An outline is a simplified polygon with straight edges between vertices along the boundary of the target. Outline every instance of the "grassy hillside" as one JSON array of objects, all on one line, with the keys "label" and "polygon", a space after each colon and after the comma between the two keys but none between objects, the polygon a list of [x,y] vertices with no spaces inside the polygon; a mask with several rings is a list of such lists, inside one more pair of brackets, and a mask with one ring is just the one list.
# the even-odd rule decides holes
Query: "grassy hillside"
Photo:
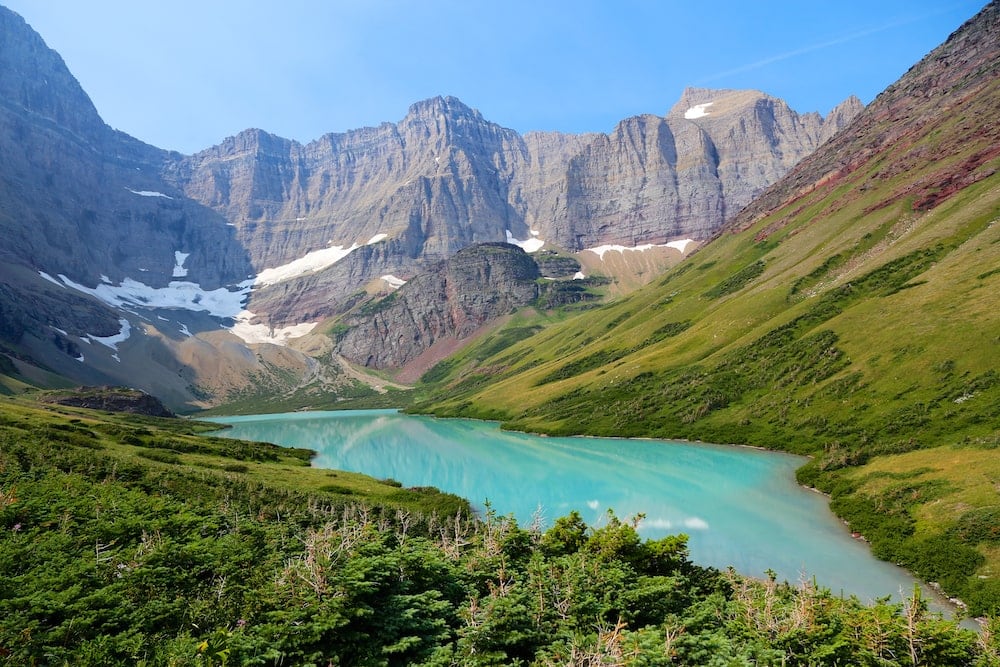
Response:
[{"label": "grassy hillside", "polygon": [[834,507],[873,542],[874,551],[965,598],[977,614],[1000,610],[1000,538],[994,529],[1000,510],[1000,232],[1000,78],[994,30],[998,12],[995,3],[983,13],[988,18],[966,28],[872,104],[857,121],[744,212],[729,229],[654,284],[606,308],[585,313],[493,354],[465,356],[479,361],[436,369],[427,376],[440,396],[415,408],[443,416],[471,416],[501,420],[507,428],[548,433],[684,438],[756,445],[816,455],[800,473],[800,481],[833,492]]}]

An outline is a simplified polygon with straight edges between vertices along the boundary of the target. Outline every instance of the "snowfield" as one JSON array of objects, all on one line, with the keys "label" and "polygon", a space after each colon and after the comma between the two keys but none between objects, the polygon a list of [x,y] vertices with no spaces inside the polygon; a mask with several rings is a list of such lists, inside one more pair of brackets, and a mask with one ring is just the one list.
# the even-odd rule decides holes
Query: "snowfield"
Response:
[{"label": "snowfield", "polygon": [[654,248],[672,248],[684,253],[689,244],[695,242],[691,239],[673,241],[663,244],[646,244],[630,247],[619,245],[604,245],[592,248],[588,248],[583,251],[595,252],[603,261],[605,253],[612,251],[622,253],[627,252],[642,252],[650,250]]},{"label": "snowfield", "polygon": [[525,252],[530,253],[536,252],[544,246],[545,241],[538,238],[539,232],[530,229],[530,232],[533,238],[523,240],[519,240],[514,237],[510,230],[505,230],[507,243],[521,247]]},{"label": "snowfield", "polygon": [[178,281],[171,281],[167,287],[155,288],[127,277],[120,285],[114,285],[106,282],[90,288],[71,280],[63,274],[58,275],[63,285],[93,296],[113,307],[123,309],[139,307],[148,309],[163,308],[174,308],[195,311],[204,311],[214,316],[225,318],[234,317],[240,312],[250,290],[249,280],[240,284],[234,292],[224,287],[213,290],[206,290],[195,283]]},{"label": "snowfield", "polygon": [[237,314],[234,325],[228,330],[249,344],[271,343],[277,345],[287,345],[288,340],[301,337],[311,332],[318,323],[303,323],[276,329],[264,324],[251,324],[250,320],[256,315],[250,311],[244,310]]},{"label": "snowfield", "polygon": [[708,107],[715,103],[713,102],[699,104],[694,106],[685,111],[684,116],[685,119],[697,119],[709,115]]},{"label": "snowfield", "polygon": [[143,190],[141,191],[133,190],[130,188],[125,188],[130,192],[136,195],[146,197],[157,197],[169,199],[173,199],[173,198],[163,193],[152,191]]}]

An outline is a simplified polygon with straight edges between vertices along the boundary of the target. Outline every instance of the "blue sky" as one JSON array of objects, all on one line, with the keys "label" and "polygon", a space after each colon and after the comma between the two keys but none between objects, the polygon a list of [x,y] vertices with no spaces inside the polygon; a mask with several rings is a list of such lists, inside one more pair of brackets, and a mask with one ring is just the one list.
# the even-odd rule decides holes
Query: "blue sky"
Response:
[{"label": "blue sky", "polygon": [[274,0],[137,2],[133,0],[0,0],[25,18],[64,59],[108,124],[156,146],[191,154],[251,126],[305,143],[328,133],[401,120],[412,102],[439,95],[455,95],[493,121],[514,130],[610,131],[620,119],[642,113],[666,114],[687,86],[760,90],[786,100],[794,110],[826,112],[852,93],[867,103],[986,4],[984,0],[843,0],[838,2],[621,0],[488,0]]}]

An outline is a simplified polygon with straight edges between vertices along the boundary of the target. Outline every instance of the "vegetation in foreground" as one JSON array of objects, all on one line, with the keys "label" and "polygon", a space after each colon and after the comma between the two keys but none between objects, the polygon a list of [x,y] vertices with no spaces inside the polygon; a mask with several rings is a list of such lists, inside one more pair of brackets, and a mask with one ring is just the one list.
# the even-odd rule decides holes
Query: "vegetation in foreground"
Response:
[{"label": "vegetation in foreground", "polygon": [[7,664],[68,664],[222,665],[226,664],[485,665],[1000,665],[1000,624],[992,623],[979,635],[928,613],[919,596],[899,605],[884,601],[869,607],[809,586],[754,581],[691,564],[684,535],[642,542],[633,523],[611,516],[599,527],[588,527],[573,513],[546,531],[489,513],[477,520],[459,499],[428,489],[405,489],[352,474],[304,468],[309,452],[197,435],[208,426],[192,422],[119,415],[4,399],[0,404],[0,662]]}]

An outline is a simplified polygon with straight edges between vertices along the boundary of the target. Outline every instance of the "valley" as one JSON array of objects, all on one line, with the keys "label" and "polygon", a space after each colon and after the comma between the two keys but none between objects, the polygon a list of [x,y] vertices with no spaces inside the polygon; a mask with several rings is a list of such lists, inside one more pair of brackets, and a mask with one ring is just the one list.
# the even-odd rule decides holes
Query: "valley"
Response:
[{"label": "valley", "polygon": [[[743,664],[1000,665],[1000,296],[1000,4],[994,0],[866,106],[852,96],[825,115],[801,113],[762,91],[688,87],[666,113],[625,117],[608,133],[514,132],[450,95],[415,102],[401,119],[300,142],[250,128],[189,156],[163,150],[108,127],[64,61],[20,16],[0,6],[0,460],[0,662],[7,664]],[[795,563],[766,561],[797,539],[764,515],[731,522],[748,498],[766,515],[781,486],[820,512],[825,504],[889,571],[903,568],[977,618],[978,634],[933,614],[919,585],[890,600],[847,584],[795,578]],[[400,409],[382,441],[417,458],[391,473],[386,452],[350,471],[323,468],[322,425],[288,447],[210,435],[207,422],[272,412],[303,425],[319,410]],[[665,484],[705,484],[721,503],[726,482],[707,459],[675,478],[652,459],[651,439],[774,449],[785,474],[726,502],[710,520],[657,506]],[[454,487],[414,476],[422,464],[451,469],[432,449],[417,449],[414,431],[471,431],[465,455]],[[518,484],[553,491],[546,523],[519,509],[499,511],[477,496],[496,481],[519,501],[535,497]],[[695,520],[727,528],[736,545],[715,561]],[[651,486],[606,508],[591,492],[614,480],[624,489],[641,479]],[[737,563],[756,536],[732,537],[761,521],[763,559]],[[731,462],[734,478],[750,482],[756,454]],[[799,544],[827,553],[838,549],[817,536]],[[528,471],[492,470],[509,454]],[[487,432],[526,451],[485,445]],[[340,433],[331,439],[364,450],[364,440]],[[496,479],[469,484],[473,467]],[[807,511],[797,533],[819,522]],[[561,492],[585,487],[562,505]],[[378,419],[358,430],[379,433]]]}]

